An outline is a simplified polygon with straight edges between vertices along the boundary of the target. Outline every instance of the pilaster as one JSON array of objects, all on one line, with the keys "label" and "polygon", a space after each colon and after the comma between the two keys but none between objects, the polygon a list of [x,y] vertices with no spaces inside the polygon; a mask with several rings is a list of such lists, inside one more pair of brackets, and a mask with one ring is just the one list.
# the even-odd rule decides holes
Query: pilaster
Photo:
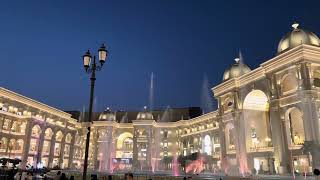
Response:
[{"label": "pilaster", "polygon": [[275,167],[277,168],[277,172],[280,174],[285,174],[290,172],[291,161],[290,161],[288,145],[286,134],[284,116],[281,116],[279,111],[280,111],[279,107],[275,104],[271,104],[270,112],[270,116],[272,133],[272,144],[274,145],[274,149]]},{"label": "pilaster", "polygon": [[69,168],[74,168],[73,165],[73,160],[75,145],[76,132],[73,132],[72,135],[73,138],[72,139],[70,145],[69,157],[68,162],[69,160],[68,167]]},{"label": "pilaster", "polygon": [[29,151],[31,138],[32,127],[33,125],[32,119],[28,119],[26,126],[26,131],[25,136],[23,140],[24,140],[24,145],[22,157],[21,168],[24,169],[26,168]]},{"label": "pilaster", "polygon": [[53,133],[50,143],[50,147],[48,161],[48,167],[50,168],[54,167],[52,166],[54,155],[54,151],[56,139],[56,135],[57,131],[56,129],[53,129]]}]

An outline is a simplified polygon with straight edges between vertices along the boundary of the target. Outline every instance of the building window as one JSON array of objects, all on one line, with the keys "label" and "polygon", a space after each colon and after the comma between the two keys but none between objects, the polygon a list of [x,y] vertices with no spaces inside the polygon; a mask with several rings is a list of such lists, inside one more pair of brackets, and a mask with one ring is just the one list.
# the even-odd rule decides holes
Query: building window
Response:
[{"label": "building window", "polygon": [[69,156],[70,150],[70,146],[66,144],[64,148],[64,154],[65,156]]},{"label": "building window", "polygon": [[204,151],[207,155],[211,155],[212,153],[212,148],[211,137],[208,135],[206,135],[204,139]]},{"label": "building window", "polygon": [[10,122],[12,120],[9,119],[5,119],[3,126],[3,130],[9,130]]},{"label": "building window", "polygon": [[53,133],[51,128],[47,128],[49,129],[46,129],[45,134],[45,139],[50,140],[52,137]]},{"label": "building window", "polygon": [[61,131],[59,131],[58,133],[57,131],[56,137],[56,141],[61,142],[62,141],[63,135]]},{"label": "building window", "polygon": [[129,150],[127,149],[132,149],[133,147],[133,142],[132,138],[126,138],[123,142],[123,148]]},{"label": "building window", "polygon": [[38,144],[38,143],[37,139],[31,139],[30,144],[29,154],[30,153],[32,153],[33,154],[37,152]]},{"label": "building window", "polygon": [[41,129],[39,125],[35,125],[32,129],[32,136],[35,137],[39,137],[40,135]]},{"label": "building window", "polygon": [[72,137],[70,133],[69,132],[66,136],[66,140],[65,138],[66,143],[71,143],[72,139]]},{"label": "building window", "polygon": [[0,146],[0,150],[3,152],[5,152],[7,148],[8,140],[8,139],[4,137],[2,138],[0,144],[1,142]]},{"label": "building window", "polygon": [[59,143],[55,143],[54,154],[54,156],[60,156],[61,148],[61,144]]}]

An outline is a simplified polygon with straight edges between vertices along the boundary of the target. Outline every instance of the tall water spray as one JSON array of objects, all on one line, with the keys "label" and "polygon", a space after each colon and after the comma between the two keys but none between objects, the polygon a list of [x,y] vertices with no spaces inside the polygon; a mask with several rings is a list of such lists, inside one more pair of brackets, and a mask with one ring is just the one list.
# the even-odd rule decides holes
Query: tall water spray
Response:
[{"label": "tall water spray", "polygon": [[154,99],[154,74],[153,72],[151,73],[150,82],[149,97],[149,108],[151,112],[153,111]]},{"label": "tall water spray", "polygon": [[114,151],[114,144],[112,136],[112,127],[108,127],[107,130],[100,134],[101,137],[99,137],[100,141],[99,146],[99,150],[100,160],[99,171],[103,172],[106,171],[110,173],[113,173],[114,168],[113,163],[113,159],[115,154]]},{"label": "tall water spray", "polygon": [[[239,130],[235,129],[236,133],[236,142],[238,145],[237,149],[237,153],[239,165],[239,170],[243,177],[244,176],[247,174],[250,174],[250,170],[248,168],[247,158],[246,145],[246,127],[244,118],[244,114],[242,114],[241,119],[238,123]],[[244,74],[244,68],[242,52],[239,49],[239,58],[238,58],[235,60],[239,63],[240,73],[240,74]]]},{"label": "tall water spray", "polygon": [[210,92],[209,82],[206,74],[204,74],[203,83],[202,82],[201,97],[201,107],[203,111],[203,113],[207,113],[212,111],[214,110],[213,107],[213,100],[212,96],[213,97]]}]

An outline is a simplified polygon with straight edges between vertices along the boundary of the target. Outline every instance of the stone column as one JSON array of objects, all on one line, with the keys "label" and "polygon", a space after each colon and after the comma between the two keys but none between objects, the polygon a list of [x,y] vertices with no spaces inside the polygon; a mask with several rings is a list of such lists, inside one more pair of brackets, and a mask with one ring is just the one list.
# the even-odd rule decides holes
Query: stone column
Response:
[{"label": "stone column", "polygon": [[302,89],[310,90],[311,88],[310,73],[309,71],[311,67],[310,68],[310,63],[304,63],[299,67],[301,67],[299,72],[301,73],[301,77],[303,81],[303,85]]},{"label": "stone column", "polygon": [[148,133],[147,142],[147,152],[146,152],[147,154],[146,159],[147,167],[148,169],[146,170],[150,170],[152,169],[151,162],[151,150],[153,133],[152,132],[151,127],[147,126],[149,127],[145,127],[148,129],[146,129]]},{"label": "stone column", "polygon": [[52,137],[50,143],[50,147],[48,161],[48,167],[50,168],[54,167],[52,166],[54,155],[54,151],[56,139],[56,135],[57,131],[56,129],[53,129],[53,132]]},{"label": "stone column", "polygon": [[272,133],[272,143],[274,147],[274,151],[275,165],[279,174],[285,174],[290,172],[291,161],[286,134],[285,123],[284,119],[280,116],[279,110],[281,110],[276,106],[271,104],[270,111],[270,118]]},{"label": "stone column", "polygon": [[21,168],[24,169],[25,169],[26,165],[27,165],[27,161],[29,152],[31,137],[32,127],[34,125],[32,121],[33,120],[29,118],[27,121],[26,127],[25,136],[23,140],[24,140],[24,146],[22,156]]},{"label": "stone column", "polygon": [[[60,148],[61,146],[59,160],[58,165],[59,163],[59,167],[62,167],[64,158],[64,153],[65,143],[66,143],[65,141],[67,133],[65,130],[62,130],[63,134],[63,137],[60,143]],[[64,166],[63,168],[65,168]]]},{"label": "stone column", "polygon": [[70,144],[69,157],[68,162],[69,160],[68,167],[69,168],[73,168],[73,160],[75,145],[76,132],[75,132],[73,133],[72,134],[72,139]]},{"label": "stone column", "polygon": [[225,133],[225,126],[222,122],[221,117],[218,118],[220,119],[219,122],[220,122],[219,125],[219,129],[220,145],[220,154],[221,168],[225,168],[225,167],[227,164],[226,160],[227,158],[226,144]]},{"label": "stone column", "polygon": [[134,127],[133,140],[133,168],[132,166],[133,171],[138,171],[139,169],[138,164],[139,166],[138,155],[138,143],[137,145],[138,141],[137,142],[138,135],[138,131],[136,127]]},{"label": "stone column", "polygon": [[39,138],[39,143],[37,151],[37,157],[36,166],[40,161],[41,163],[42,152],[44,141],[45,137],[44,139],[46,127],[42,125],[40,125],[41,129],[40,135]]},{"label": "stone column", "polygon": [[93,136],[92,134],[93,139],[92,140],[93,156],[93,166],[94,170],[97,170],[98,168],[98,151],[99,145],[97,141],[98,141],[98,130],[96,127],[94,131],[93,132]]},{"label": "stone column", "polygon": [[10,141],[12,138],[11,132],[11,128],[13,124],[13,120],[11,119],[10,118],[10,122],[8,126],[8,133],[9,131],[8,136],[8,140],[7,144],[8,142],[6,149],[7,154],[9,157],[10,159],[11,151],[12,146],[10,149]]},{"label": "stone column", "polygon": [[3,126],[5,119],[5,117],[4,114],[2,118],[1,116],[0,127],[0,138],[1,136],[0,141],[2,137],[2,132]]}]

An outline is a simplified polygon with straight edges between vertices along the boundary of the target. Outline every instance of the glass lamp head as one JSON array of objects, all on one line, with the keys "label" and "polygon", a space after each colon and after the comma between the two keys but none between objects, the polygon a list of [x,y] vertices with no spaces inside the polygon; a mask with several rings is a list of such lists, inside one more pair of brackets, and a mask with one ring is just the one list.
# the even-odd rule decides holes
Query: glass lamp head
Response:
[{"label": "glass lamp head", "polygon": [[100,47],[98,51],[100,64],[103,65],[106,60],[108,55],[108,51],[107,51],[105,46],[103,43],[101,47]]},{"label": "glass lamp head", "polygon": [[83,54],[83,61],[85,70],[87,71],[90,65],[92,56],[91,55],[89,49],[84,56]]}]

